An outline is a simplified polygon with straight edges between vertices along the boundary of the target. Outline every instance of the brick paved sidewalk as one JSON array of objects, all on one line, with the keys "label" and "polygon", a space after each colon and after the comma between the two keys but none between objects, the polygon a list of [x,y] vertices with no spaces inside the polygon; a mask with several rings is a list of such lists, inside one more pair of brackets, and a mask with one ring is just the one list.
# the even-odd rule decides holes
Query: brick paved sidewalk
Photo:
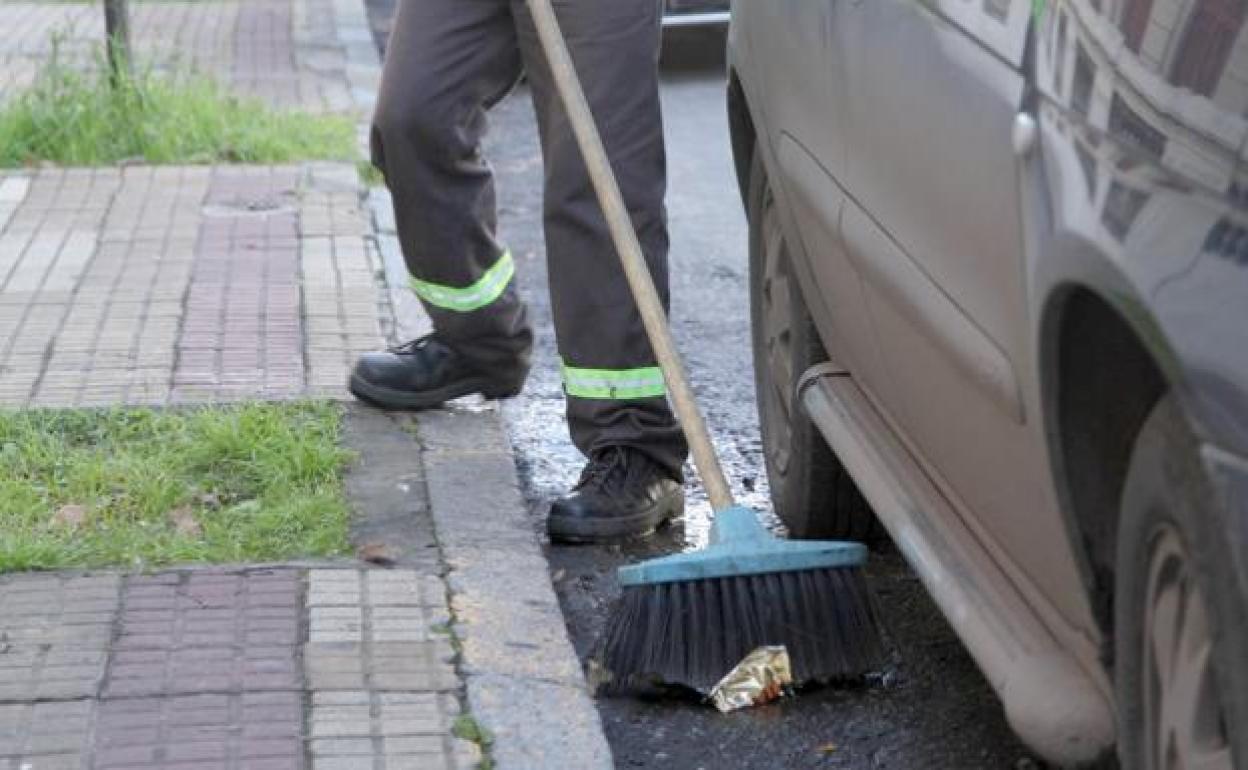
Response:
[{"label": "brick paved sidewalk", "polygon": [[[362,0],[161,0],[160,2],[130,2],[133,44],[139,62],[159,68],[204,73],[229,86],[279,107],[295,107],[318,112],[340,112],[366,117],[375,98],[378,71],[377,55],[366,22]],[[29,84],[50,56],[54,39],[58,40],[61,60],[82,67],[96,63],[104,35],[102,10],[98,3],[33,0],[6,0],[0,4],[0,22],[6,31],[0,38],[0,99]]]},{"label": "brick paved sidewalk", "polygon": [[0,578],[0,770],[59,770],[63,768],[229,768],[326,770],[471,767],[479,760],[476,747],[451,735],[459,710],[453,648],[443,630],[448,619],[446,587],[439,578],[416,570],[267,568],[180,570],[147,575],[118,574],[17,576]]},{"label": "brick paved sidewalk", "polygon": [[355,168],[347,164],[310,164],[284,167],[132,167],[121,169],[53,169],[0,175],[0,406],[159,405],[252,398],[281,399],[308,395],[344,397],[347,372],[356,355],[379,344],[390,314],[368,215],[362,209],[362,191]]},{"label": "brick paved sidewalk", "polygon": [[[473,767],[479,750],[452,735],[466,703],[495,738],[490,757],[500,768],[612,767],[610,751],[565,629],[536,536],[516,484],[514,462],[497,414],[477,410],[422,414],[417,425],[360,408],[345,426],[346,441],[362,458],[348,478],[356,544],[378,539],[398,554],[396,570],[304,565],[177,569],[154,574],[74,573],[0,576],[0,770],[151,768],[304,768],[330,770]],[[370,205],[388,208],[384,194],[362,190],[354,165],[313,163],[274,167],[194,166],[0,171],[0,408],[136,405],[164,406],[246,399],[345,398],[348,370],[359,352],[427,331],[428,321],[407,288],[392,221],[375,230]],[[135,48],[159,66],[195,68],[273,104],[367,116],[380,72],[361,0],[162,0],[132,3]],[[85,64],[102,35],[99,4],[30,0],[0,0],[0,100],[29,80],[48,55],[49,33],[63,31],[65,55]],[[457,645],[447,635],[453,607]]]}]

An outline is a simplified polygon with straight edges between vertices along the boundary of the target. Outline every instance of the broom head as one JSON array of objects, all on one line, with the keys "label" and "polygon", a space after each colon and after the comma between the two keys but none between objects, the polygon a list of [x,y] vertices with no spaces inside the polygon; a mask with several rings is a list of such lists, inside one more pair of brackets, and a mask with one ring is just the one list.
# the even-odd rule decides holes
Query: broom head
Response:
[{"label": "broom head", "polygon": [[731,507],[715,514],[710,546],[701,551],[664,557],[619,569],[622,594],[593,658],[598,678],[609,691],[659,684],[682,685],[706,693],[751,651],[763,645],[785,645],[790,657],[795,683],[842,680],[861,676],[881,664],[883,652],[878,615],[862,571],[867,549],[862,544],[836,541],[784,541],[769,535],[749,508]]}]

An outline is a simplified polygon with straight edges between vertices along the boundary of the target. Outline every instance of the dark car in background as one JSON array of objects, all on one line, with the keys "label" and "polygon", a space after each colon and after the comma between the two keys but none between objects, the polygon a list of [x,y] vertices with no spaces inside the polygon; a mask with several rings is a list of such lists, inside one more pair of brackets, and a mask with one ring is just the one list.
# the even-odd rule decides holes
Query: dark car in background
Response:
[{"label": "dark car in background", "polygon": [[738,175],[749,218],[755,371],[766,456],[776,510],[795,536],[870,538],[882,527],[915,570],[999,695],[1012,727],[1041,756],[1068,765],[1114,751],[1127,769],[1248,767],[1248,152],[1248,2],[1228,0],[734,0],[729,38],[729,110]]}]

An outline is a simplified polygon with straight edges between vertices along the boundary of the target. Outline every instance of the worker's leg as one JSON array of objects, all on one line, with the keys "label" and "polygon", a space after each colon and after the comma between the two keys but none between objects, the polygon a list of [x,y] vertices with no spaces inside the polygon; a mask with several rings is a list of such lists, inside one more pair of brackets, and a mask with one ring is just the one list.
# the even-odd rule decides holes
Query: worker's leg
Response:
[{"label": "worker's leg", "polygon": [[[688,450],[667,402],[663,382],[596,198],[525,5],[513,0],[523,55],[537,110],[545,164],[545,229],[553,310],[563,367],[569,426],[574,443],[593,461],[606,450],[625,448],[646,458],[671,479],[679,479]],[[657,287],[666,304],[668,298],[665,160],[657,75],[661,4],[659,0],[555,0],[557,14]],[[557,503],[551,517],[551,535],[559,535],[556,517],[564,512]]]},{"label": "worker's leg", "polygon": [[[382,172],[393,197],[399,237],[415,290],[433,320],[437,341],[452,349],[459,363],[473,366],[487,378],[522,382],[532,338],[524,307],[514,288],[512,256],[496,240],[495,194],[491,169],[481,155],[480,142],[486,127],[486,110],[509,91],[519,76],[521,64],[510,6],[507,0],[401,0],[389,44],[371,137],[374,163]],[[406,358],[375,354],[362,360],[354,379],[384,386],[381,391],[361,394],[384,403],[393,386],[427,387],[438,378],[404,377],[403,367],[436,367],[448,360],[439,349],[433,356]],[[425,405],[395,402],[397,406]]]}]

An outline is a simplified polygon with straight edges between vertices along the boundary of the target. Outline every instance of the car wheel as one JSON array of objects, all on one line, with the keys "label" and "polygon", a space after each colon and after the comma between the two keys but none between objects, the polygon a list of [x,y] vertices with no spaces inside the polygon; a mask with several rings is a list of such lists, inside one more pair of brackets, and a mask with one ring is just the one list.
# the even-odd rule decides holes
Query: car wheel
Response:
[{"label": "car wheel", "polygon": [[775,510],[793,537],[872,540],[882,536],[874,514],[815,426],[803,412],[796,398],[797,379],[810,367],[827,359],[795,278],[766,171],[756,149],[751,172],[748,205],[752,339],[756,392],[765,460]]},{"label": "car wheel", "polygon": [[1123,767],[1143,770],[1194,768],[1230,770],[1248,761],[1248,625],[1248,603],[1235,577],[1226,525],[1200,460],[1199,448],[1172,396],[1165,399],[1150,414],[1137,440],[1124,484],[1115,579],[1115,675],[1119,709],[1119,755]]}]

